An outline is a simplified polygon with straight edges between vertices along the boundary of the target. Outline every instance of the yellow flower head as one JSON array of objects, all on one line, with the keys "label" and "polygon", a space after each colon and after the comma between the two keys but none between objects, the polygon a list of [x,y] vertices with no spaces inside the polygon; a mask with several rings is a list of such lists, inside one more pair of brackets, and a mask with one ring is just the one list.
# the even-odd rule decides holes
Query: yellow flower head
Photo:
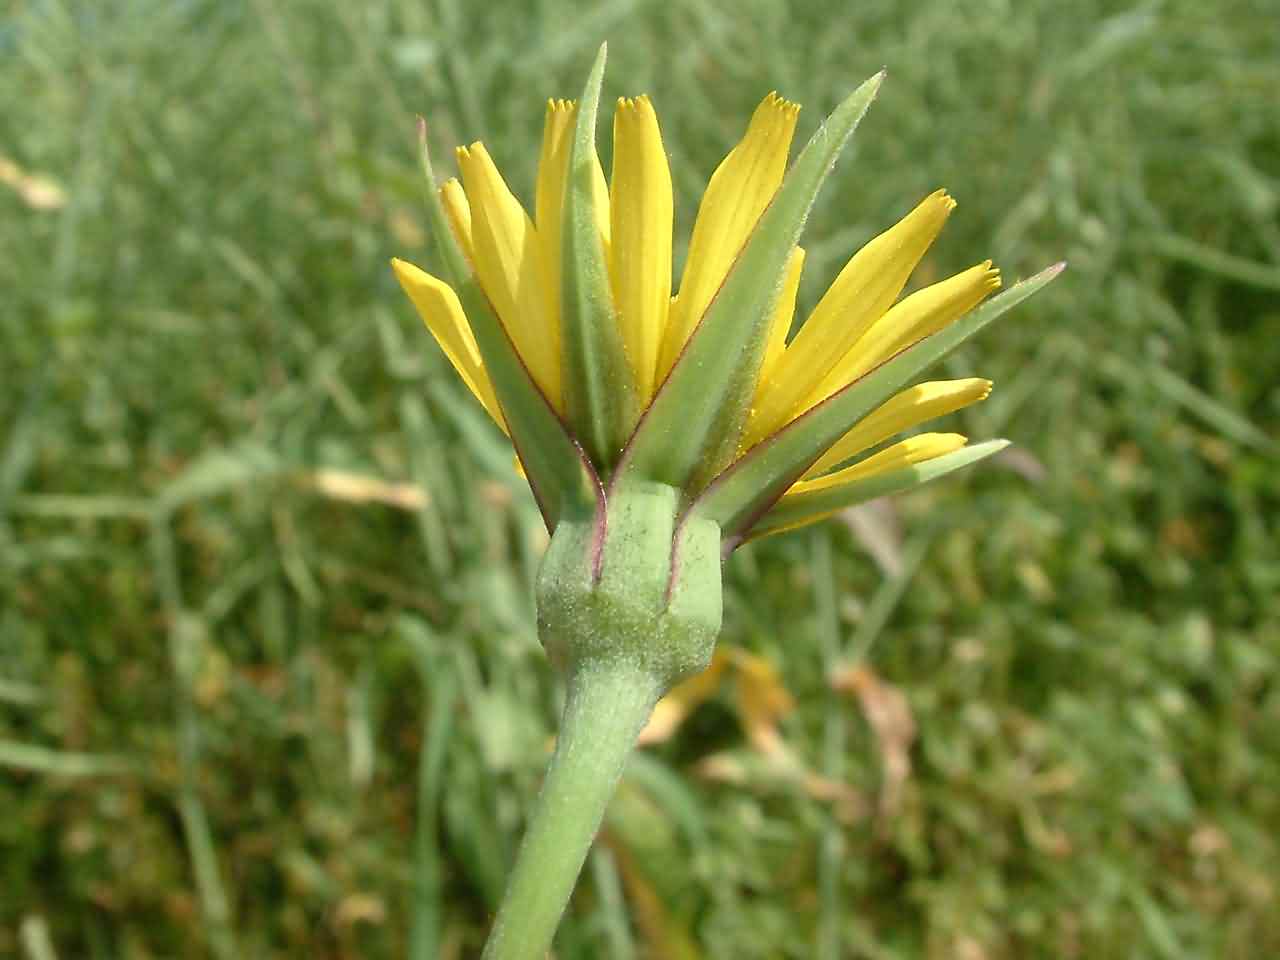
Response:
[{"label": "yellow flower head", "polygon": [[[513,433],[515,421],[541,402],[580,454],[592,485],[603,489],[628,477],[679,487],[687,503],[709,512],[733,542],[813,521],[857,500],[913,485],[996,451],[1003,441],[971,447],[955,433],[923,433],[876,448],[930,420],[986,398],[992,383],[982,379],[927,382],[901,389],[904,381],[1056,273],[1056,267],[994,301],[982,320],[923,351],[1002,285],[990,260],[902,297],[911,276],[957,204],[940,189],[855,253],[789,340],[805,253],[794,240],[818,186],[882,79],[869,80],[827,122],[788,172],[788,161],[800,107],[771,92],[763,99],[741,138],[711,175],[694,223],[683,273],[673,279],[673,188],[658,117],[648,97],[620,98],[613,114],[613,166],[607,182],[593,146],[598,75],[580,105],[559,99],[548,102],[532,217],[512,193],[481,143],[457,149],[460,176],[438,189],[438,221],[449,229],[437,242],[453,251],[453,286],[401,259],[392,260],[398,279],[454,368],[500,428],[508,432],[538,494],[537,458],[561,455],[530,449],[543,426]],[[492,370],[503,341],[516,363]],[[493,326],[502,336],[478,336],[477,318]],[[525,375],[524,393],[502,382]],[[837,406],[854,416],[833,427]]]}]

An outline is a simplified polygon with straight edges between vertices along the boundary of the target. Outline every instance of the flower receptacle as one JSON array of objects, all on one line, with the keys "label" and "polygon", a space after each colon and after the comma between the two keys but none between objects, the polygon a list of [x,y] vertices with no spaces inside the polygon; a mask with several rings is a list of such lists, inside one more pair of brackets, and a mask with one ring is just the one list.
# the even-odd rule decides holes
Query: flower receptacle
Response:
[{"label": "flower receptacle", "polygon": [[680,492],[673,487],[654,483],[635,483],[613,491],[595,513],[563,517],[555,532],[539,571],[536,589],[540,638],[553,661],[569,673],[611,666],[635,668],[654,678],[661,692],[708,666],[722,619],[720,528],[715,522],[696,516],[680,516]]}]

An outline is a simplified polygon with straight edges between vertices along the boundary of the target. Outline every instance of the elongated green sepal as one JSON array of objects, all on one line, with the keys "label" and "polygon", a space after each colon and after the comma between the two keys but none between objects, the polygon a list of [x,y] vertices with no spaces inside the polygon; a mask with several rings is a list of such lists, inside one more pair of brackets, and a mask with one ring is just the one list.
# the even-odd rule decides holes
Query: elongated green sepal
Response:
[{"label": "elongated green sepal", "polygon": [[589,516],[594,512],[601,485],[590,462],[531,377],[473,273],[450,228],[437,191],[427,143],[425,122],[419,121],[420,160],[426,181],[429,232],[446,280],[456,291],[491,381],[514,446],[549,531],[553,531],[565,515]]},{"label": "elongated green sepal", "polygon": [[969,446],[918,464],[823,490],[793,493],[783,498],[748,531],[746,539],[751,540],[797,528],[825,517],[833,513],[879,497],[904,491],[932,480],[991,456],[1009,446],[1009,441],[1000,439]]},{"label": "elongated green sepal", "polygon": [[765,344],[770,311],[785,276],[785,266],[821,184],[871,102],[884,76],[880,73],[863,84],[835,110],[808,142],[758,223],[723,284],[640,423],[619,467],[626,476],[640,476],[687,490],[716,475],[732,457],[752,399]]},{"label": "elongated green sepal", "polygon": [[854,424],[873,410],[925,369],[934,364],[1007,311],[1038,291],[1060,273],[1066,264],[1059,263],[1001,293],[949,326],[903,351],[810,410],[753,448],[721,475],[704,492],[692,509],[720,524],[728,540],[741,539],[803,473]]},{"label": "elongated green sepal", "polygon": [[599,469],[607,472],[618,458],[637,418],[637,395],[613,304],[607,260],[598,224],[608,221],[609,212],[595,209],[600,199],[594,185],[598,163],[595,146],[596,119],[606,57],[606,45],[602,45],[579,103],[569,160],[563,212],[562,307],[562,338],[566,414],[572,430]]}]

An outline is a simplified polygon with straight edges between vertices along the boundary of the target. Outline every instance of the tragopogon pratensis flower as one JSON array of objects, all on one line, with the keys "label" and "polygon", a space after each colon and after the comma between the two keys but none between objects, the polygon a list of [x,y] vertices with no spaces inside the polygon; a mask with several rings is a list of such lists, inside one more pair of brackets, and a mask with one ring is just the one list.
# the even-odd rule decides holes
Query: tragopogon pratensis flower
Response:
[{"label": "tragopogon pratensis flower", "polygon": [[[907,488],[994,453],[1004,440],[971,446],[957,433],[923,432],[871,452],[890,438],[987,397],[992,383],[980,378],[923,382],[884,398],[883,384],[931,361],[982,324],[973,324],[934,350],[910,350],[956,323],[1000,286],[1000,273],[988,260],[899,299],[910,277],[957,204],[943,189],[924,198],[909,214],[854,254],[788,343],[805,254],[794,237],[826,167],[881,82],[877,75],[818,132],[787,178],[787,160],[800,108],[771,92],[758,106],[743,137],[715,170],[701,201],[678,286],[673,286],[673,189],[657,115],[647,96],[618,99],[613,120],[613,164],[608,183],[591,143],[583,150],[579,205],[592,235],[579,244],[565,241],[578,106],[562,99],[548,102],[532,216],[511,193],[482,143],[457,149],[461,180],[449,179],[438,192],[454,240],[534,390],[583,453],[601,484],[629,474],[679,487],[687,508],[716,516],[729,548],[745,539],[800,526],[870,497]],[[445,281],[399,259],[392,261],[398,279],[460,376],[497,424],[510,433],[508,415],[458,293]],[[566,279],[577,268],[567,256],[591,245],[599,277]],[[1049,278],[1056,268],[993,304],[983,323]],[[586,292],[598,298],[587,320],[610,330],[582,331],[581,305],[565,301]],[[664,456],[663,439],[689,433],[693,456]],[[608,373],[599,398],[574,378],[591,377],[593,360]],[[807,437],[793,456],[777,456],[782,440]],[[896,358],[893,375],[870,376]],[[704,371],[709,351],[722,361]],[[742,490],[749,475],[760,490]]]},{"label": "tragopogon pratensis flower", "polygon": [[709,664],[721,621],[721,559],[746,539],[797,527],[869,498],[906,489],[992,454],[1006,441],[975,444],[954,433],[924,432],[890,443],[895,436],[986,397],[992,385],[980,378],[910,384],[929,366],[1056,275],[1060,265],[987,300],[1001,280],[988,260],[899,300],[913,272],[956,204],[943,190],[926,197],[907,216],[856,252],[789,341],[804,255],[797,242],[819,188],[873,98],[884,75],[868,80],[837,108],[787,167],[799,107],[770,93],[711,178],[699,208],[678,285],[673,282],[673,190],[657,116],[647,97],[619,100],[614,114],[612,174],[607,182],[595,150],[595,124],[604,63],[603,48],[579,102],[549,102],[531,216],[511,192],[481,143],[457,150],[461,176],[436,190],[423,127],[420,131],[440,277],[395,259],[398,279],[462,379],[510,439],[552,536],[536,582],[538,625],[543,645],[568,676],[566,705],[558,745],[486,950],[487,959],[543,957],[626,756],[660,695]]}]

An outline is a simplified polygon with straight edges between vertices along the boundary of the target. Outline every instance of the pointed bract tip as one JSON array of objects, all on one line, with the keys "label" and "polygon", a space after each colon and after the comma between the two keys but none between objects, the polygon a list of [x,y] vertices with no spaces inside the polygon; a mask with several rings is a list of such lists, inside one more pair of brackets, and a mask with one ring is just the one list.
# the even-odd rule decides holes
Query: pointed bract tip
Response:
[{"label": "pointed bract tip", "polygon": [[1049,268],[1055,276],[1065,270],[1068,265],[1067,261],[1063,260],[1055,264]]},{"label": "pointed bract tip", "polygon": [[434,185],[434,175],[428,142],[427,127],[425,116],[418,115],[416,119],[418,156],[423,173],[426,177],[429,184]]},{"label": "pointed bract tip", "polygon": [[602,76],[607,58],[607,42],[602,42],[594,59],[590,73],[594,75],[598,73]]},{"label": "pointed bract tip", "polygon": [[607,56],[607,45],[602,43],[591,67],[580,102],[584,107],[589,106],[589,102],[598,102],[600,91],[603,81]]},{"label": "pointed bract tip", "polygon": [[854,94],[866,91],[868,104],[877,97],[879,89],[885,78],[887,71],[883,69],[868,79],[855,90]]},{"label": "pointed bract tip", "polygon": [[886,75],[886,71],[882,69],[881,71],[875,74],[856,87],[854,91],[849,96],[850,100],[853,96],[860,94],[867,96],[869,100],[873,100],[878,93],[879,88],[883,81]]}]

